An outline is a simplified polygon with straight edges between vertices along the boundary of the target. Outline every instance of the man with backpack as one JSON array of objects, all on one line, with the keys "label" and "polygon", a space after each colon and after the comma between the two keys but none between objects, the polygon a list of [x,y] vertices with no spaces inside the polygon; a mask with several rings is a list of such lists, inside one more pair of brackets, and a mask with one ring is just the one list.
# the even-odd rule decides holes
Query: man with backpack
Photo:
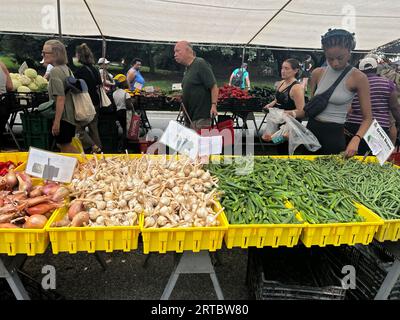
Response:
[{"label": "man with backpack", "polygon": [[238,87],[243,90],[247,88],[248,89],[250,89],[250,85],[249,74],[247,70],[247,63],[243,63],[240,68],[235,69],[232,73],[229,80],[229,85],[232,86]]}]

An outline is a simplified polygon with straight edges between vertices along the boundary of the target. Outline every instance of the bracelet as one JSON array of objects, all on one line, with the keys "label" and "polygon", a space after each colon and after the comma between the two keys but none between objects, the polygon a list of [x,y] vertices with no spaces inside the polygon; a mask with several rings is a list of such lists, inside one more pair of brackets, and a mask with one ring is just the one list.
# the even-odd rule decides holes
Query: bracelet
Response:
[{"label": "bracelet", "polygon": [[358,134],[354,135],[354,137],[358,137],[360,140],[360,142],[363,138],[359,135]]},{"label": "bracelet", "polygon": [[217,102],[212,102],[211,106],[212,105],[217,105]]}]

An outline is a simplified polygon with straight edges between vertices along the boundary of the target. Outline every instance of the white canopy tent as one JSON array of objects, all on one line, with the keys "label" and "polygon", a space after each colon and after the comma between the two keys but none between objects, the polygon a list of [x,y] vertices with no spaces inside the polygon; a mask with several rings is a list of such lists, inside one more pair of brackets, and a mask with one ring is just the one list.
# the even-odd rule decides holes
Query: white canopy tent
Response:
[{"label": "white canopy tent", "polygon": [[[127,1],[121,0],[87,0],[88,7],[83,0],[20,0],[16,1],[0,0],[0,32],[32,33],[53,35],[59,33],[59,26],[63,35],[72,36],[99,36],[101,31],[105,37],[150,41],[173,42],[184,39],[194,43],[248,45],[275,47],[312,49],[320,48],[320,36],[330,28],[343,28],[356,33],[357,46],[356,50],[368,51],[392,41],[400,38],[400,0],[337,0],[333,1],[319,0],[142,0]],[[99,26],[97,27],[89,11],[89,6]],[[60,27],[58,23],[58,8],[60,13]]]}]

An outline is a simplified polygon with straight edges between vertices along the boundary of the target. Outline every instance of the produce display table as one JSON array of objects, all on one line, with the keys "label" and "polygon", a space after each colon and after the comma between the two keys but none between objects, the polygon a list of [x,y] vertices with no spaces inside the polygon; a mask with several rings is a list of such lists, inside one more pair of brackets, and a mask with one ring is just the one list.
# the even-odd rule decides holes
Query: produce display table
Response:
[{"label": "produce display table", "polygon": [[14,141],[19,151],[22,149],[15,136],[13,129],[15,125],[22,125],[22,123],[17,123],[16,120],[18,113],[23,112],[21,113],[28,114],[33,111],[42,103],[48,101],[48,92],[36,92],[24,93],[10,92],[2,95],[0,102],[0,107],[6,107],[9,113],[9,118],[6,125],[8,130]]},{"label": "produce display table", "polygon": [[393,288],[400,277],[400,242],[391,242],[387,241],[381,244],[381,246],[395,257],[395,260],[375,297],[375,300],[387,300]]},{"label": "produce display table", "polygon": [[[126,252],[137,250],[139,235],[143,240],[143,253],[172,251],[181,258],[172,272],[161,299],[168,299],[180,274],[195,273],[209,273],[219,300],[224,298],[208,252],[220,250],[224,239],[227,248],[239,247],[245,249],[252,247],[295,247],[300,241],[307,247],[316,246],[320,247],[362,244],[371,245],[374,238],[381,243],[382,250],[388,251],[394,261],[383,277],[373,279],[377,285],[369,286],[379,290],[372,295],[377,299],[388,299],[400,276],[400,219],[391,219],[398,211],[398,169],[387,163],[382,168],[373,157],[362,159],[358,157],[345,161],[336,157],[321,157],[299,156],[242,158],[243,162],[251,159],[252,170],[244,175],[237,170],[247,165],[239,161],[209,164],[207,168],[191,163],[184,157],[168,157],[130,154],[117,156],[111,155],[69,155],[80,159],[80,167],[72,184],[79,195],[82,190],[89,195],[81,194],[78,200],[93,203],[89,196],[104,193],[99,203],[106,199],[105,189],[86,184],[94,177],[91,167],[115,170],[113,177],[104,177],[112,186],[106,191],[127,197],[115,212],[119,214],[135,212],[135,220],[126,224],[99,224],[103,222],[98,216],[87,214],[91,224],[74,225],[64,219],[71,205],[57,209],[42,228],[0,228],[0,252],[14,257],[0,256],[0,277],[6,278],[17,299],[29,298],[16,272],[25,254],[31,256],[44,253],[50,242],[54,254],[65,252],[72,254],[79,252],[95,253],[97,259],[104,269],[106,265],[97,252],[122,250]],[[174,205],[184,204],[189,194],[195,195],[202,182],[209,185],[207,203],[210,210],[206,221],[198,220],[205,215],[200,210],[181,208],[199,216],[176,217],[170,221],[177,224],[165,225],[165,219],[159,219],[162,210],[170,205],[169,196],[177,198]],[[137,208],[137,203],[125,210],[128,200],[140,201],[144,205],[149,196],[158,201],[143,211],[143,207]],[[1,154],[7,160],[26,161],[27,153]],[[217,189],[211,192],[212,182],[218,182],[218,188],[225,192],[221,199],[210,198]],[[135,184],[117,189],[116,182],[131,181],[134,172]],[[382,180],[388,184],[377,194],[373,192]],[[182,193],[176,196],[172,189],[183,183]],[[147,179],[146,169],[159,180]],[[189,185],[178,181],[187,179],[193,184],[193,192]],[[109,211],[101,209],[105,219]],[[156,220],[152,210],[158,210]],[[197,219],[197,224],[191,223],[192,219]],[[166,184],[160,185],[167,176]],[[22,164],[17,171],[25,169]],[[176,179],[177,173],[182,178]],[[57,191],[64,187],[57,186]]]},{"label": "produce display table", "polygon": [[23,262],[25,258],[24,254],[13,257],[9,257],[4,255],[0,255],[0,278],[5,278],[9,285],[17,300],[31,300],[23,285],[19,277],[17,272],[19,267]]},{"label": "produce display table", "polygon": [[220,285],[210,258],[209,252],[205,251],[195,252],[185,251],[179,259],[179,262],[176,262],[173,270],[167,284],[161,297],[161,300],[168,300],[173,290],[178,279],[180,274],[209,274],[211,279],[213,283],[214,289],[217,295],[218,300],[224,300],[224,298]]}]

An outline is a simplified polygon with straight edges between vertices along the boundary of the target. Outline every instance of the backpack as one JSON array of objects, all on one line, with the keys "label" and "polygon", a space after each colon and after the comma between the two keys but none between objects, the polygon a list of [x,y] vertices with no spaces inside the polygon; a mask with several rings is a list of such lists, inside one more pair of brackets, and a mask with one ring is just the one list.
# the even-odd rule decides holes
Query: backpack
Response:
[{"label": "backpack", "polygon": [[244,70],[241,67],[239,70],[234,76],[232,80],[232,85],[237,87],[241,87],[242,86]]}]

